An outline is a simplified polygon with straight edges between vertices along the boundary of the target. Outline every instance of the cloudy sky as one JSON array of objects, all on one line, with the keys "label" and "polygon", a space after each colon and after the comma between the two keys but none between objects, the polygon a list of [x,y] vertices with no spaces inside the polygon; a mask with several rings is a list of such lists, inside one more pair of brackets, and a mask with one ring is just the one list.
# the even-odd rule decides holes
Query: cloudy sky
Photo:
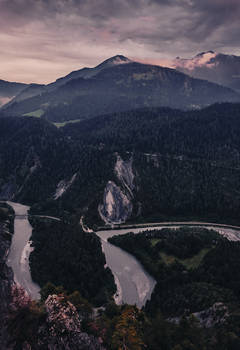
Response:
[{"label": "cloudy sky", "polygon": [[93,66],[108,58],[117,54],[122,54],[130,58],[156,64],[167,65],[169,61],[177,56],[184,57],[191,57],[200,52],[209,50],[240,55],[239,36],[240,0],[0,0],[0,79],[15,81],[46,83],[54,80],[58,77],[85,66]]}]

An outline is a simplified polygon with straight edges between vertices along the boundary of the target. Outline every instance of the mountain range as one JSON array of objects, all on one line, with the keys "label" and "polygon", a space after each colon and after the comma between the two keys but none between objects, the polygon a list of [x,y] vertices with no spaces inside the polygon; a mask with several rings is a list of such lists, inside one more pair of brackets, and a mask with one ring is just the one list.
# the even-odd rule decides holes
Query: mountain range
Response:
[{"label": "mountain range", "polygon": [[130,110],[137,108],[167,106],[172,108],[191,109],[198,109],[217,102],[240,102],[240,95],[235,90],[206,80],[196,79],[174,69],[135,62],[121,55],[117,55],[105,61],[94,68],[85,68],[73,72],[47,85],[41,85],[33,84],[29,85],[1,109],[5,116],[16,115],[23,115],[39,117],[55,122],[62,122],[70,120],[80,120],[90,118],[99,115]]}]

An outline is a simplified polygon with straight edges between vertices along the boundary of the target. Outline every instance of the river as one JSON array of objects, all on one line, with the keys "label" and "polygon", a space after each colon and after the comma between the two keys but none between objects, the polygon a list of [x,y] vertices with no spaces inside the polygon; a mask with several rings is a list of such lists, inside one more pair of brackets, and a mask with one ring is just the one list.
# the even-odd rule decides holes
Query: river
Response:
[{"label": "river", "polygon": [[9,254],[8,256],[7,265],[12,268],[14,275],[14,281],[23,287],[27,292],[32,299],[36,300],[40,298],[40,294],[39,293],[40,289],[38,285],[33,282],[31,276],[29,262],[29,256],[32,250],[32,248],[29,241],[32,233],[32,227],[28,220],[28,213],[29,207],[16,203],[10,202],[6,202],[15,210],[14,230],[14,234],[13,236]]},{"label": "river", "polygon": [[[117,229],[98,231],[97,234],[101,239],[102,243],[102,247],[106,257],[106,262],[108,266],[113,272],[117,286],[117,292],[114,298],[118,304],[124,303],[135,304],[139,307],[145,305],[146,301],[150,299],[152,292],[156,283],[154,279],[144,270],[142,266],[133,256],[119,248],[111,244],[107,241],[109,237],[130,232],[136,233],[152,229],[161,229],[165,227],[177,228],[184,223],[171,223],[171,225],[148,226],[135,228]],[[28,220],[28,214],[29,207],[17,203],[7,202],[15,210],[14,233],[10,250],[8,257],[7,263],[13,270],[15,282],[21,285],[28,293],[35,300],[40,298],[40,287],[32,281],[29,263],[29,256],[32,250],[29,239],[30,240],[32,232],[32,228]],[[189,223],[189,226],[199,226],[217,230],[222,235],[226,236],[228,239],[238,241],[240,240],[240,230],[232,229],[228,227],[216,226],[203,223]],[[58,218],[51,218],[58,220]]]},{"label": "river", "polygon": [[[152,292],[156,283],[154,279],[145,271],[140,263],[131,255],[119,248],[109,243],[107,239],[115,235],[122,235],[132,231],[136,234],[143,231],[157,229],[161,229],[166,227],[171,228],[177,228],[183,225],[183,223],[171,223],[171,226],[167,225],[152,226],[133,228],[119,229],[102,231],[98,231],[97,234],[102,240],[102,247],[106,257],[106,262],[108,266],[112,271],[114,275],[117,287],[117,293],[115,297],[116,303],[120,304],[122,303],[135,304],[139,307],[145,306],[146,301],[150,299]],[[236,241],[240,241],[240,231],[219,225],[215,226],[212,224],[203,224],[196,222],[197,223],[184,224],[190,227],[204,227],[215,230],[230,240]]]}]

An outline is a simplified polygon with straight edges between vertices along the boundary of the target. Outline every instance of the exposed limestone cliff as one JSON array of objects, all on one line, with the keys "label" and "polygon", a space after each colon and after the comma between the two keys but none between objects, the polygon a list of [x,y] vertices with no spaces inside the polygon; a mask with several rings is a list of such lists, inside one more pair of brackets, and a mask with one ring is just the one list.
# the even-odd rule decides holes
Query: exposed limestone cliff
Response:
[{"label": "exposed limestone cliff", "polygon": [[104,191],[103,198],[103,204],[99,205],[99,214],[103,221],[107,224],[120,224],[125,222],[131,216],[133,208],[132,200],[134,196],[133,194],[134,184],[134,175],[132,165],[133,160],[131,159],[124,161],[118,154],[117,159],[114,170],[117,178],[116,180],[120,183],[118,187],[115,182],[111,181],[108,182]]},{"label": "exposed limestone cliff", "polygon": [[120,181],[121,181],[122,185],[126,187],[130,194],[132,194],[132,190],[134,189],[134,175],[132,166],[133,160],[131,156],[130,160],[124,161],[123,160],[118,154],[117,156],[117,161],[114,169],[117,176]]},{"label": "exposed limestone cliff", "polygon": [[77,175],[77,173],[75,173],[69,181],[65,180],[62,180],[58,183],[56,191],[53,197],[56,200],[62,196],[71,186],[75,180]]},{"label": "exposed limestone cliff", "polygon": [[103,204],[99,206],[99,214],[103,221],[107,224],[117,224],[124,223],[131,214],[132,210],[132,204],[130,200],[126,194],[124,194],[120,187],[118,187],[113,181],[109,181],[105,189],[103,199]]}]

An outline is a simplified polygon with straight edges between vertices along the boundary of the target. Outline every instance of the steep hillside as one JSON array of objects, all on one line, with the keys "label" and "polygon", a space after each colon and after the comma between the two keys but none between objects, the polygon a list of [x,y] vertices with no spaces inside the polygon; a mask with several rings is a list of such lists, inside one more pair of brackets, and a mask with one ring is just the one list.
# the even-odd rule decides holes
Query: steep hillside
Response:
[{"label": "steep hillside", "polygon": [[59,215],[66,218],[74,213],[78,219],[84,215],[83,223],[89,225],[118,224],[127,221],[154,221],[174,219],[190,219],[195,218],[223,222],[239,223],[240,195],[239,168],[240,152],[239,134],[240,130],[240,106],[232,104],[220,104],[198,111],[185,112],[168,109],[142,109],[93,118],[58,129],[46,121],[34,118],[0,118],[0,134],[1,140],[0,157],[2,166],[0,188],[1,198],[18,200],[32,205],[32,212]]},{"label": "steep hillside", "polygon": [[[130,170],[133,175],[132,189],[123,179],[116,170],[118,161],[116,156],[114,174],[108,180],[120,186],[127,199],[117,193],[113,186],[106,182],[105,193],[102,200],[105,204],[105,213],[110,211],[113,216],[111,208],[115,206],[121,209],[122,215],[136,220],[136,216],[141,220],[164,220],[168,218],[202,217],[212,220],[232,220],[238,222],[238,213],[240,204],[239,189],[239,163],[240,147],[238,135],[240,127],[240,114],[239,105],[226,104],[213,106],[201,111],[189,112],[183,112],[165,109],[155,110],[141,110],[107,116],[73,125],[67,125],[63,130],[68,137],[88,144],[103,151],[119,152],[124,158],[124,166],[129,169],[129,164],[132,164]],[[109,191],[116,200],[106,203],[106,198],[110,201]],[[134,208],[130,209],[128,200],[133,204]]]},{"label": "steep hillside", "polygon": [[24,202],[30,203],[44,199],[56,190],[57,184],[63,175],[71,173],[73,163],[75,167],[77,162],[72,160],[71,150],[67,147],[63,137],[56,127],[43,120],[38,120],[34,118],[1,118],[0,137],[0,158],[2,166],[0,172],[0,199],[13,199]]},{"label": "steep hillside", "polygon": [[7,103],[23,90],[27,87],[27,84],[13,82],[9,82],[4,80],[0,80],[0,107],[5,104]]}]

